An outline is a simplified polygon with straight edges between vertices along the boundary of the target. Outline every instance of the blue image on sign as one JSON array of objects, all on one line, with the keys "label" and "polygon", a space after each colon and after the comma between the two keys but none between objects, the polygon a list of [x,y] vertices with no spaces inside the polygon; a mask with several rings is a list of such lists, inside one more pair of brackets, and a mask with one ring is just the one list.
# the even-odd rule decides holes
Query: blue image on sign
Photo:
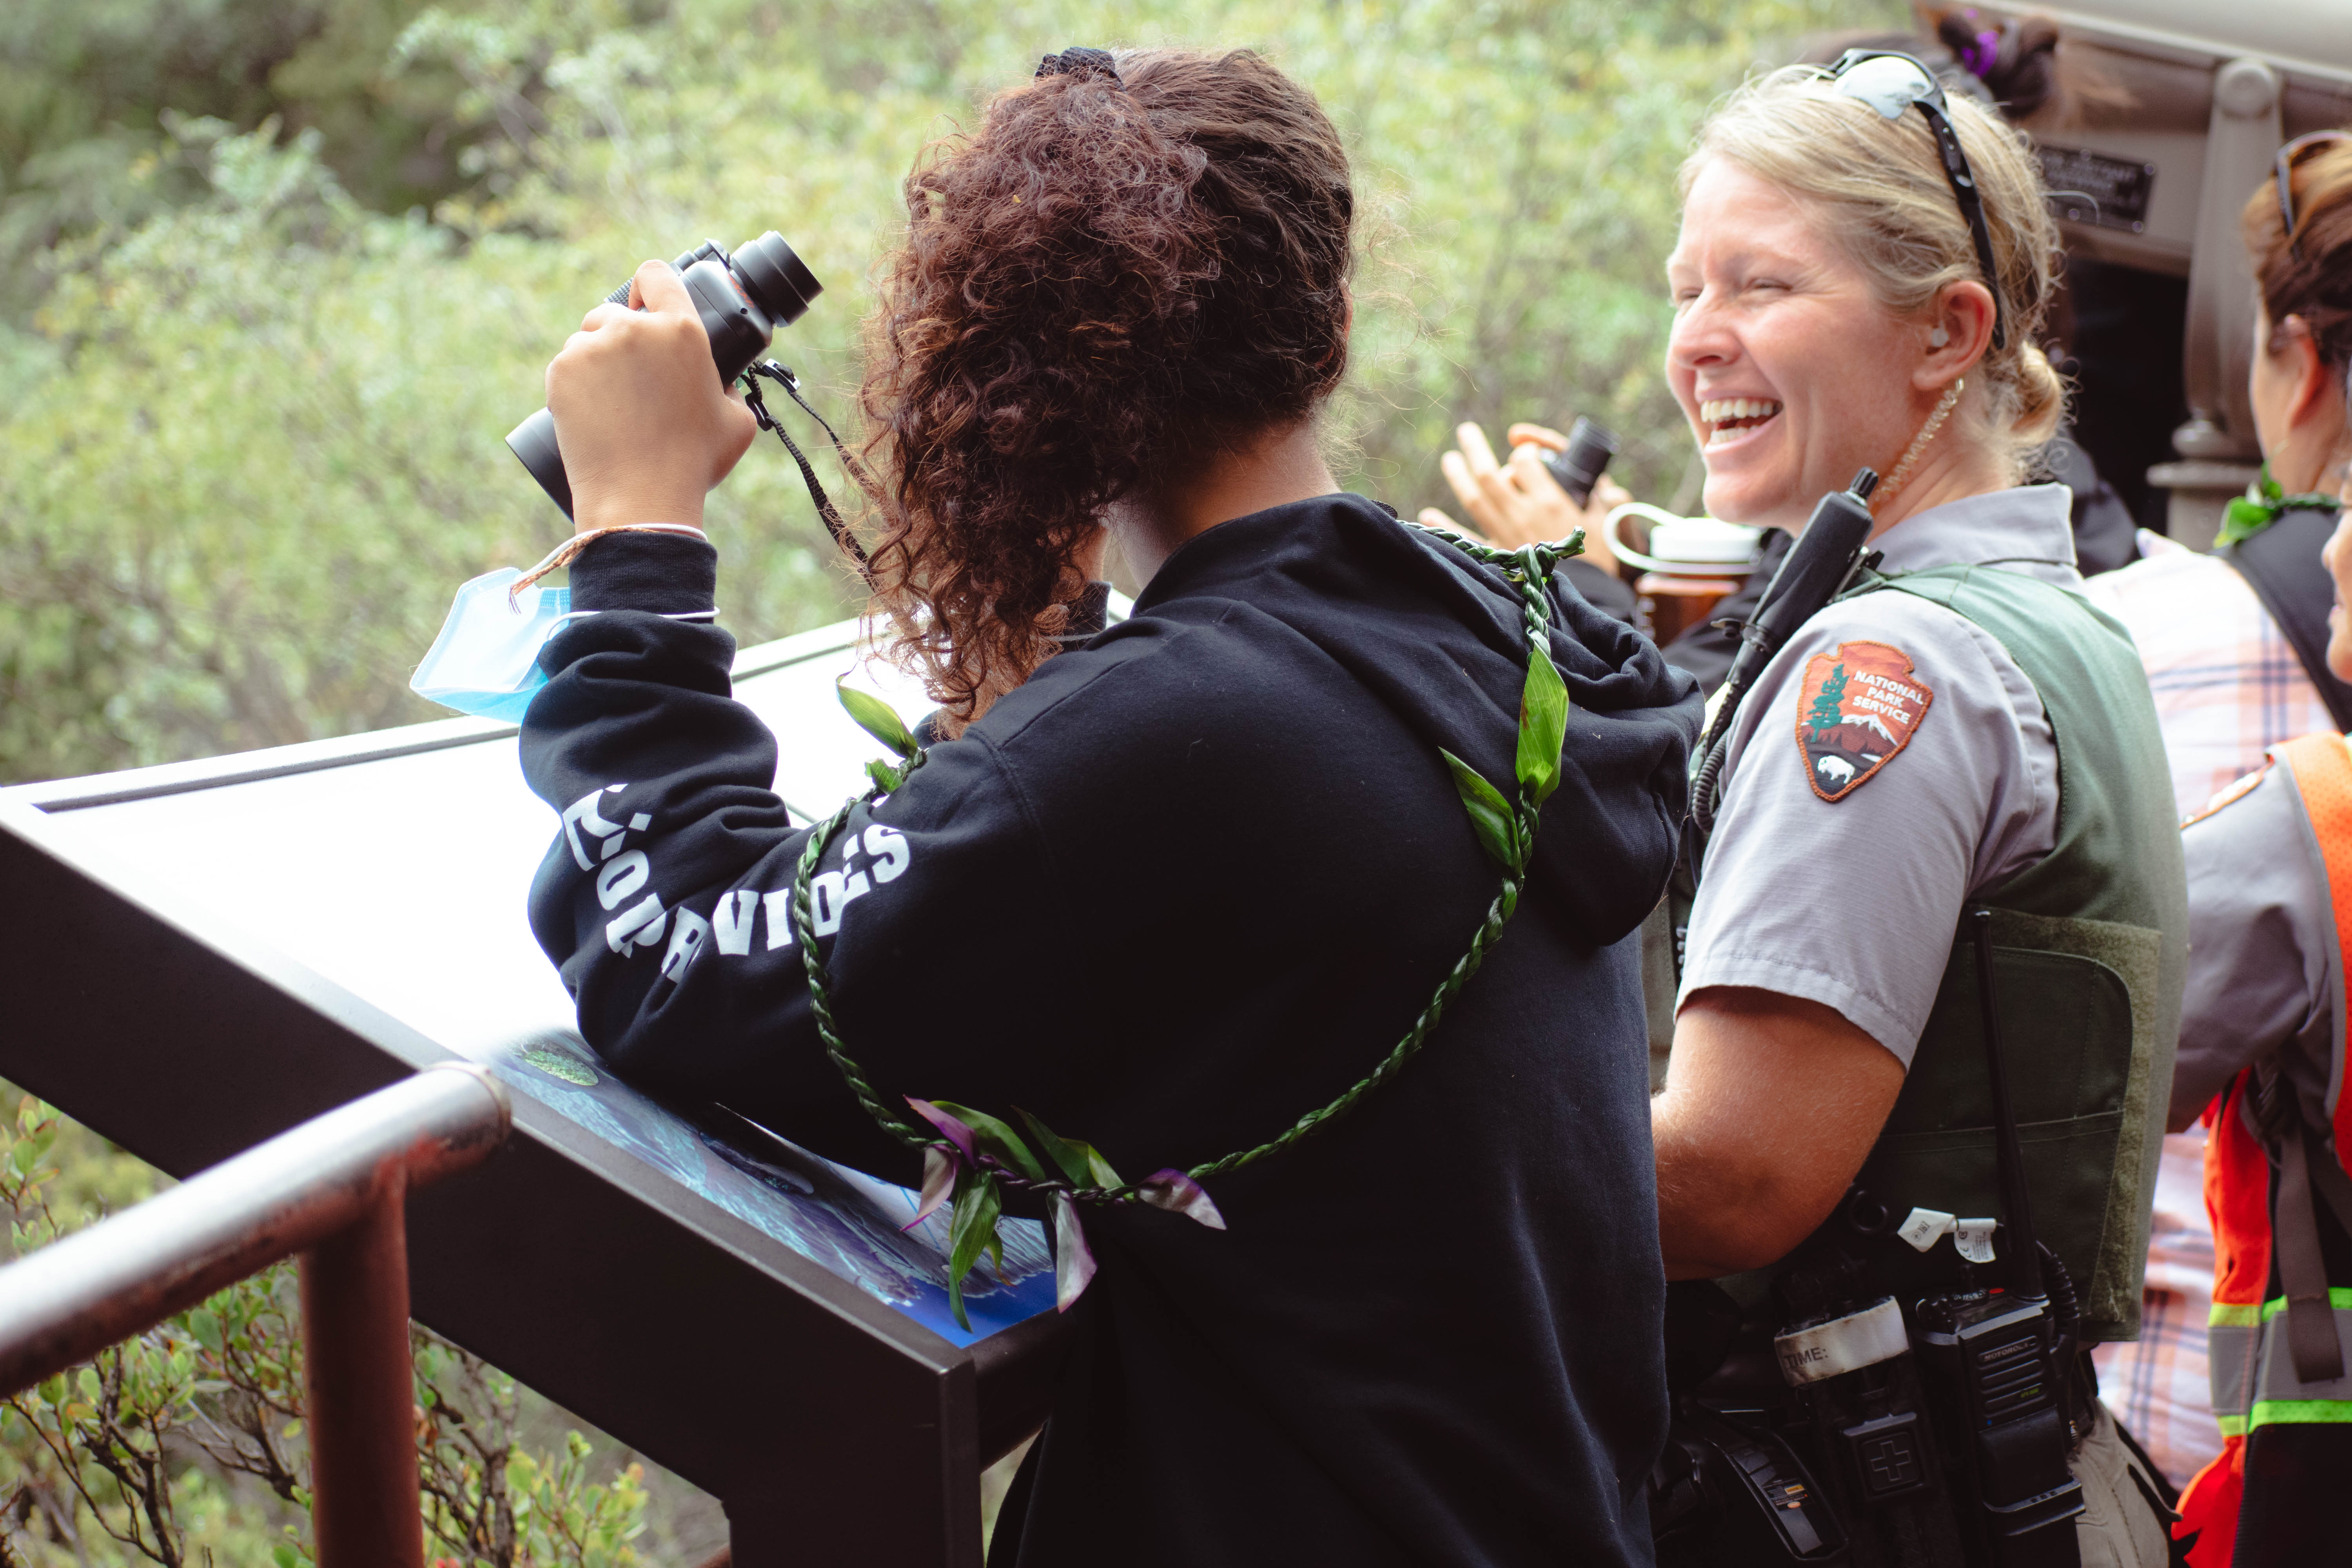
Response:
[{"label": "blue image on sign", "polygon": [[1002,1223],[1003,1270],[985,1259],[966,1277],[962,1293],[971,1329],[956,1324],[948,1300],[948,1215],[944,1208],[907,1230],[918,1205],[914,1192],[817,1157],[761,1129],[758,1140],[721,1138],[621,1081],[574,1036],[552,1033],[509,1046],[485,1063],[501,1080],[956,1345],[966,1346],[1055,1306],[1051,1243],[1037,1222],[1009,1218]]}]

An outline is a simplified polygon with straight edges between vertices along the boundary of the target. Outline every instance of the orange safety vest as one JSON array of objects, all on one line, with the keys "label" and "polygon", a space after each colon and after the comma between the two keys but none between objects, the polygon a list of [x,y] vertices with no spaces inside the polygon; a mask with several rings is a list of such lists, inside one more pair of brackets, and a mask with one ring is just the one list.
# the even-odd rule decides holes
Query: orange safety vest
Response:
[{"label": "orange safety vest", "polygon": [[[2352,1147],[2352,1093],[2345,1093],[2347,1030],[2344,973],[2352,970],[2352,747],[2333,732],[2305,736],[2272,749],[2273,764],[2287,770],[2316,842],[2343,960],[2314,1034],[2328,1033],[2305,1047],[2330,1068],[2325,1105],[2297,1094],[2270,1059],[2242,1071],[2206,1109],[2205,1198],[2215,1237],[2216,1273],[2209,1344],[2213,1407],[2225,1440],[2223,1451],[2194,1478],[2179,1501],[2179,1538],[2197,1542],[2188,1559],[2193,1568],[2230,1568],[2242,1496],[2247,1434],[2257,1426],[2285,1424],[2352,1423],[2352,1368],[2344,1362],[2339,1320],[2352,1325],[2352,1289],[2329,1285],[2319,1264],[2315,1207],[2326,1203],[2352,1231],[2352,1185],[2339,1152]],[[2268,1293],[2275,1261],[2283,1289]],[[2272,1200],[2273,1161],[2279,1176],[2275,1215]]]}]

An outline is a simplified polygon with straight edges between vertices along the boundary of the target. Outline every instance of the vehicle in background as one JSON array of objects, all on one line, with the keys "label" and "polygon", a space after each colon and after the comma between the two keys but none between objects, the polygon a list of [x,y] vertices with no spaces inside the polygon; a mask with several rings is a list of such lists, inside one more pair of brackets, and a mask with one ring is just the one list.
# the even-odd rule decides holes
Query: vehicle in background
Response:
[{"label": "vehicle in background", "polygon": [[[2042,154],[2068,252],[2072,312],[2060,330],[2083,384],[2076,436],[2147,525],[2196,549],[2210,546],[2226,503],[2257,478],[2260,461],[2247,392],[2255,293],[2238,218],[2249,194],[2271,175],[2278,147],[2303,132],[2352,124],[2352,15],[2340,0],[2273,0],[2230,7],[2207,0],[2073,0],[2042,12],[2061,25],[2066,75],[2084,89],[2023,122]],[[2168,453],[2151,450],[2169,411],[2178,419]]]}]

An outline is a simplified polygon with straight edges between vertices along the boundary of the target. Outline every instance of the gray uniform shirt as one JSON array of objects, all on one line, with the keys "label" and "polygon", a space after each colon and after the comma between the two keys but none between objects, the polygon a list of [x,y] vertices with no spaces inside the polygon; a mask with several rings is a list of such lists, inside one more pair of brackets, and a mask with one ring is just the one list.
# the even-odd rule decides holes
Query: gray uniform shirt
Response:
[{"label": "gray uniform shirt", "polygon": [[2182,833],[2191,926],[2186,991],[2169,1109],[2175,1125],[2197,1115],[2234,1076],[2261,1057],[2307,1034],[2319,1051],[2289,1054],[2290,1076],[2314,1093],[2325,1095],[2333,1009],[2328,1001],[2337,939],[2317,844],[2285,769],[2274,766],[2217,797],[2223,803],[2187,824]]},{"label": "gray uniform shirt", "polygon": [[[1882,590],[1828,606],[1798,632],[1760,674],[1730,731],[1719,812],[1704,858],[1677,1005],[1710,985],[1750,986],[1819,1002],[1834,1009],[1909,1066],[1937,994],[1967,900],[2046,857],[2054,847],[2059,799],[2055,740],[2031,680],[1994,638],[1956,612],[1909,594]],[[1889,574],[1957,563],[1994,563],[2079,592],[2066,489],[2046,484],[1979,495],[1916,513],[1873,542]],[[1806,742],[1833,710],[1847,749]]]}]

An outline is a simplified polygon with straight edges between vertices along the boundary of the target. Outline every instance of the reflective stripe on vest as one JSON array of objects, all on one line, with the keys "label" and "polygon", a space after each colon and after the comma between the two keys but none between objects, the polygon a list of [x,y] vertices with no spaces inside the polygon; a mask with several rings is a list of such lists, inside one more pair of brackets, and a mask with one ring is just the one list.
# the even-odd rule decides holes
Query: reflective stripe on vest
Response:
[{"label": "reflective stripe on vest", "polygon": [[2214,1231],[2216,1276],[2208,1348],[2213,1408],[2225,1434],[2243,1431],[2252,1410],[2271,1263],[2268,1158],[2242,1115],[2241,1100],[2247,1089],[2246,1075],[2241,1074],[2207,1110],[2208,1138],[2205,1152],[2205,1200]]},{"label": "reflective stripe on vest", "polygon": [[[2261,1426],[2281,1423],[2352,1423],[2352,1375],[2317,1385],[2298,1383],[2284,1334],[2264,1330],[2287,1309],[2283,1296],[2258,1305],[2216,1304],[2207,1344],[2215,1412],[2223,1436],[2236,1436]],[[2347,1366],[2352,1366],[2352,1289],[2330,1288],[2329,1296],[2339,1342],[2347,1347]]]}]

